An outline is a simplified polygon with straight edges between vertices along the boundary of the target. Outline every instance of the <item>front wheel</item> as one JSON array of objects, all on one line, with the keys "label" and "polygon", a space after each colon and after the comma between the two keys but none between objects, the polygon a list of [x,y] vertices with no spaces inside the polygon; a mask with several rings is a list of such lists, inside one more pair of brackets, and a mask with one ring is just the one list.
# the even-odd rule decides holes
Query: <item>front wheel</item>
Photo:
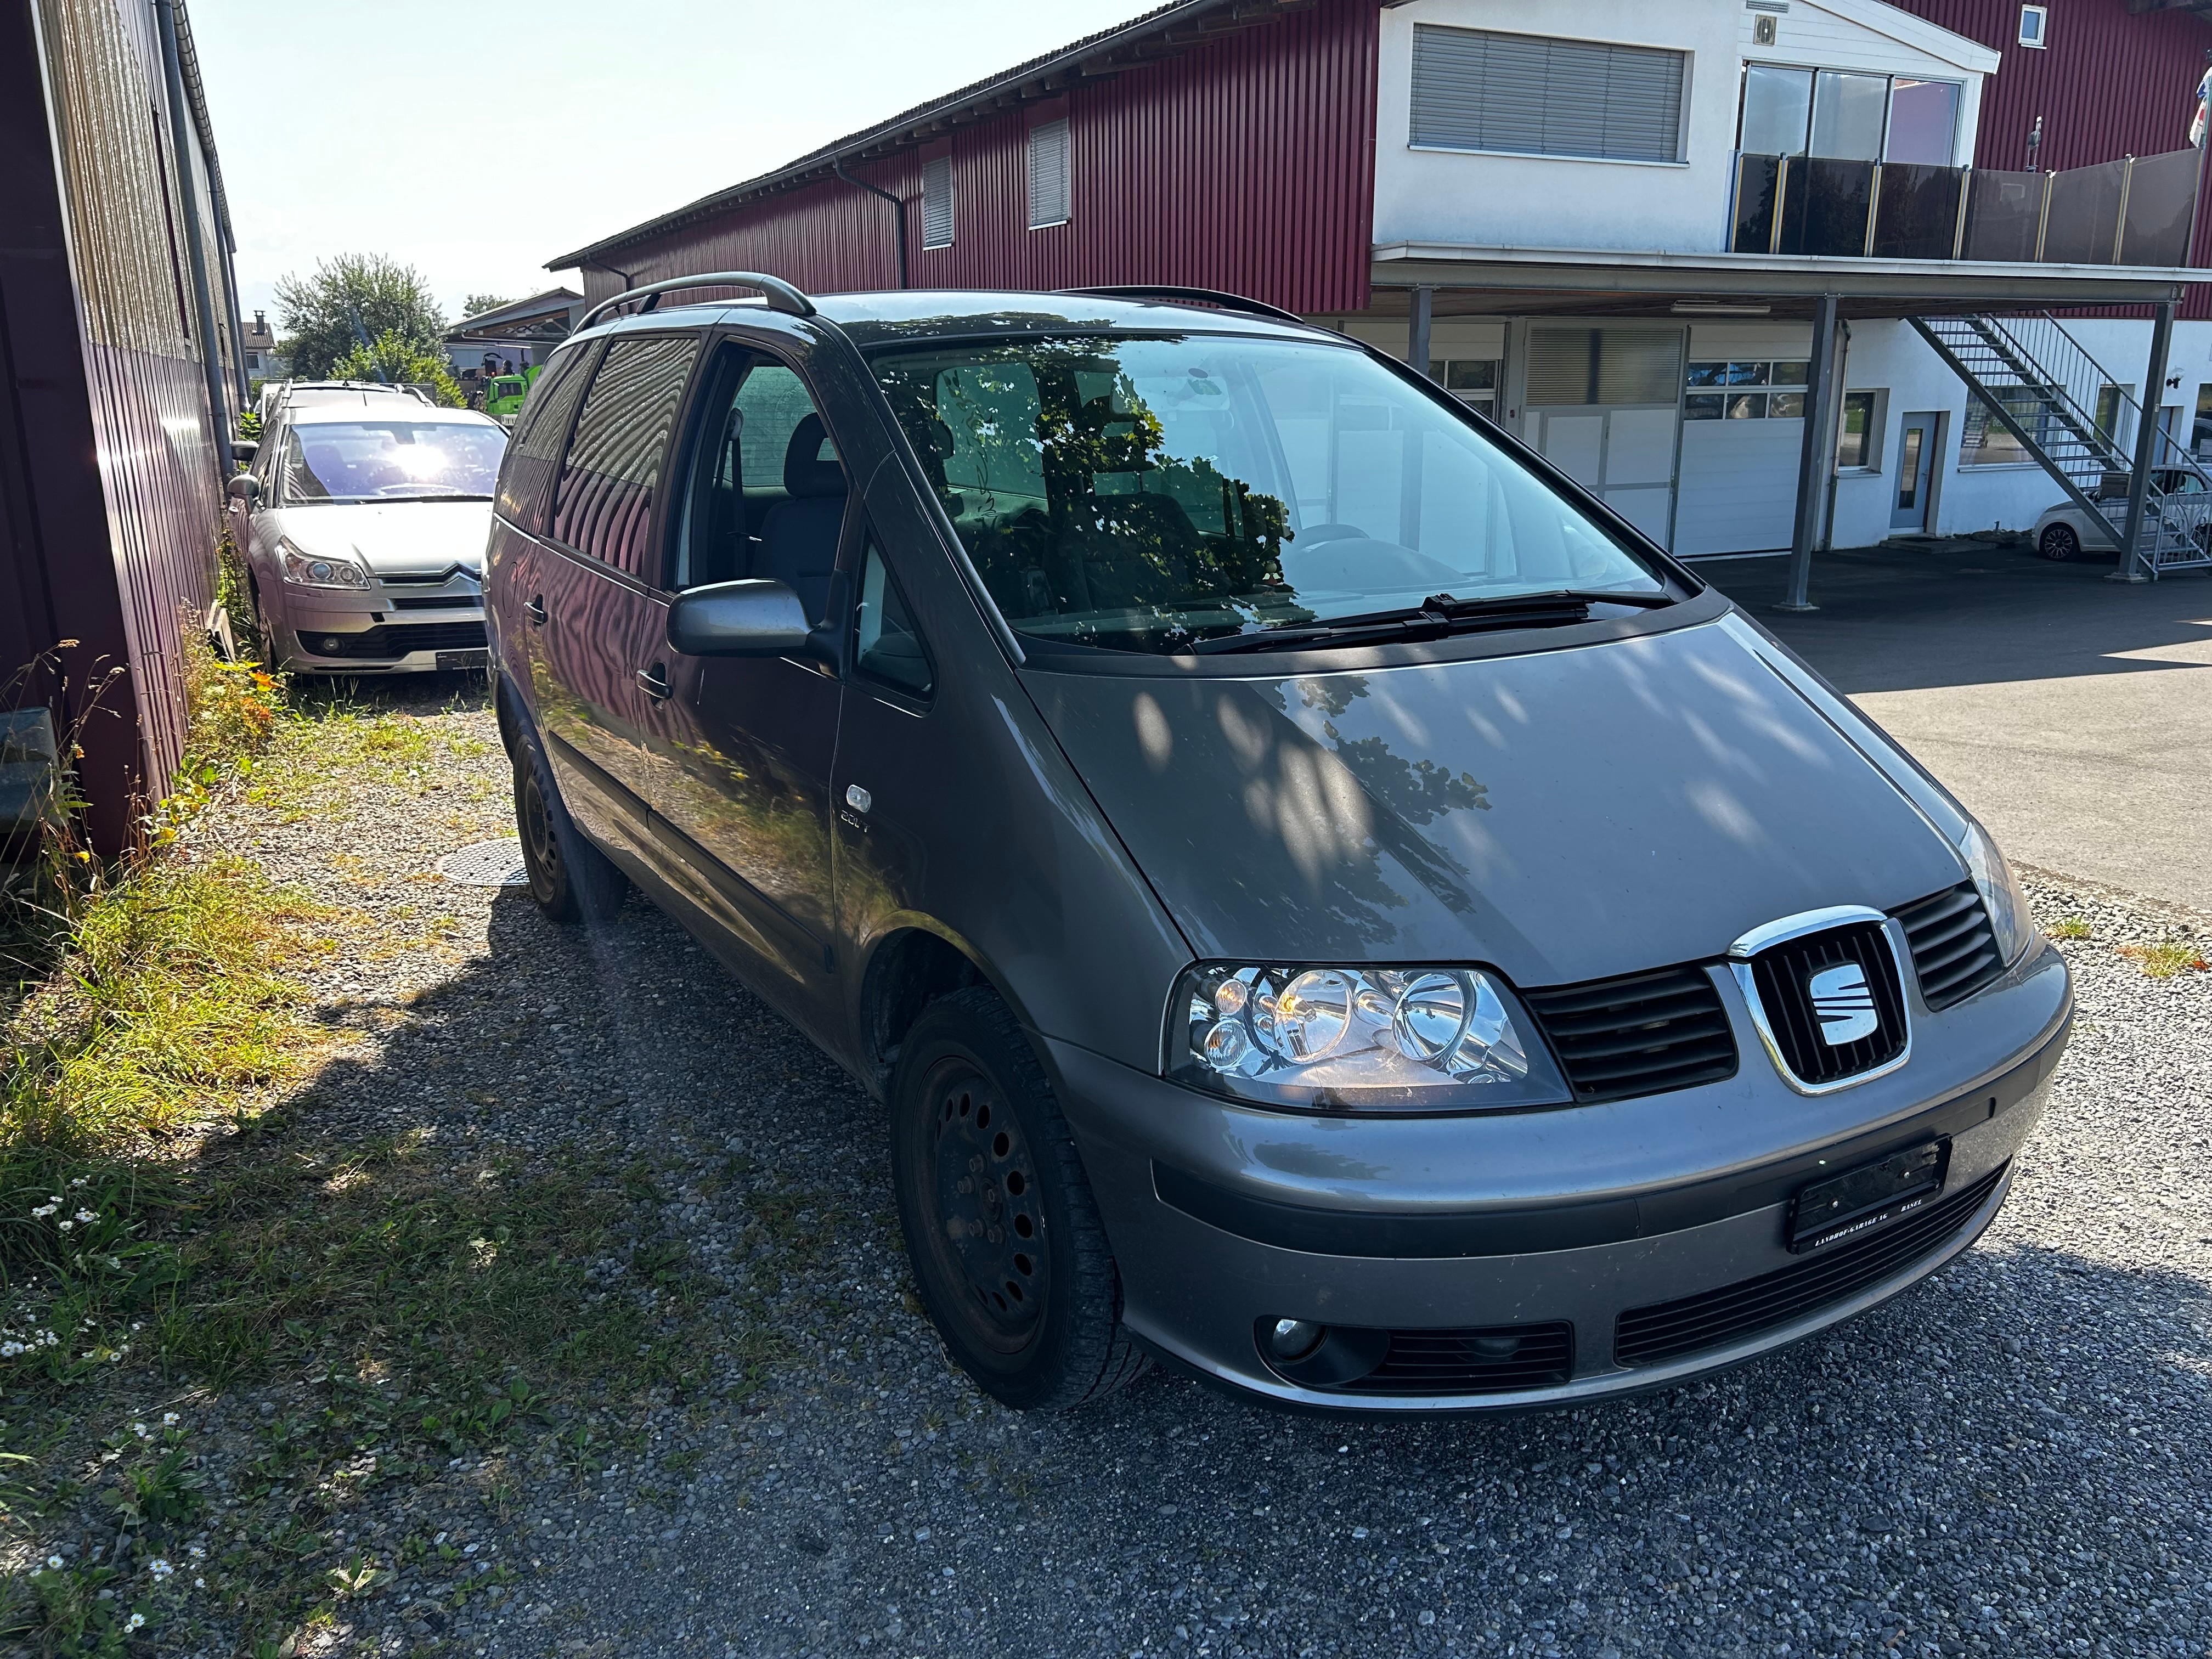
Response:
[{"label": "front wheel", "polygon": [[2056,562],[2066,562],[2078,558],[2082,546],[2075,530],[2063,523],[2053,523],[2044,531],[2038,543],[2038,550],[2044,558]]},{"label": "front wheel", "polygon": [[1011,1011],[989,990],[975,987],[929,1005],[903,1042],[891,1091],[892,1170],[902,1228],[923,1302],[953,1358],[987,1393],[1014,1409],[1066,1409],[1111,1392],[1141,1374],[1148,1361],[1121,1324],[1119,1278],[1077,1150],[1042,1069]]}]

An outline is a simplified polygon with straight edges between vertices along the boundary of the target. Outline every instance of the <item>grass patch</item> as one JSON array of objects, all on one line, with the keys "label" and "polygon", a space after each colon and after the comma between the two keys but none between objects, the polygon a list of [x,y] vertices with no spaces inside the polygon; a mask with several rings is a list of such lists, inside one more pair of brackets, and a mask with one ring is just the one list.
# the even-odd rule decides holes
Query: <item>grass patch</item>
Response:
[{"label": "grass patch", "polygon": [[[283,823],[326,814],[348,797],[372,792],[435,800],[453,793],[436,776],[441,760],[480,758],[495,745],[483,738],[450,734],[403,711],[364,705],[340,687],[296,687],[280,727],[280,741],[253,772],[245,799],[254,810]],[[457,697],[451,708],[481,701],[481,692]],[[472,788],[456,797],[473,801],[484,793]]]},{"label": "grass patch", "polygon": [[2147,945],[2129,945],[2118,947],[2119,954],[2138,963],[2146,976],[2160,979],[2172,977],[2185,971],[2202,972],[2212,971],[2212,968],[2197,945],[2187,941],[2170,939]]},{"label": "grass patch", "polygon": [[2088,937],[2091,932],[2091,925],[2086,918],[2077,915],[2069,915],[2056,919],[2045,930],[2050,938],[2061,940],[2073,940]]}]

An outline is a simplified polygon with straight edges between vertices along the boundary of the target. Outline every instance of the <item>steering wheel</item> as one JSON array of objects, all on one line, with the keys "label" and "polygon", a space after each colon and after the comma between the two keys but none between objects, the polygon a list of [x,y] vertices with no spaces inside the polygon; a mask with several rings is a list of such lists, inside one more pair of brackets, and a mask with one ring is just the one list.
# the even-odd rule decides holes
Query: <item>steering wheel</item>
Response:
[{"label": "steering wheel", "polygon": [[1332,541],[1352,538],[1367,538],[1370,533],[1355,525],[1341,523],[1328,523],[1321,525],[1307,526],[1297,532],[1293,538],[1310,547]]}]

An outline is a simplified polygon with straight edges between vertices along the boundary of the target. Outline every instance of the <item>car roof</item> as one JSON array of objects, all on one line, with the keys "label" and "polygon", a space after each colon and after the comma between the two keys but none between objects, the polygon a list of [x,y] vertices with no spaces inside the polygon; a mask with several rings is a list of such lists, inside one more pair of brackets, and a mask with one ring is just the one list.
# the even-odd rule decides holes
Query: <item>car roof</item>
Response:
[{"label": "car roof", "polygon": [[[1304,340],[1343,338],[1326,328],[1242,310],[1167,300],[1084,294],[988,290],[895,290],[809,296],[821,318],[837,325],[859,346],[1070,329],[1133,333],[1188,331]],[[760,301],[740,300],[667,306],[647,313],[623,313],[574,337],[581,339],[630,327],[702,326],[720,320],[788,320],[787,313],[769,311]]]},{"label": "car roof", "polygon": [[289,425],[301,426],[329,423],[357,422],[363,418],[365,407],[374,418],[386,421],[404,420],[410,423],[483,424],[504,431],[499,422],[476,410],[415,403],[397,410],[380,403],[371,404],[318,403],[307,405],[287,407],[283,417]]}]

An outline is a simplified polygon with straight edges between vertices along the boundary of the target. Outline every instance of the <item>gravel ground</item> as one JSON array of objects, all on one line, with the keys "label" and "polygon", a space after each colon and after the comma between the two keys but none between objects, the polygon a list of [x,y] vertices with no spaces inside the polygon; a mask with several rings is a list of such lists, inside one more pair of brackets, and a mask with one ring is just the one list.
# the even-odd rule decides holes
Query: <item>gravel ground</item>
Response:
[{"label": "gravel ground", "polygon": [[[641,902],[590,940],[543,924],[523,892],[424,881],[437,854],[498,830],[501,763],[483,750],[401,791],[366,793],[327,816],[280,826],[217,813],[209,832],[259,857],[279,878],[337,889],[368,908],[412,906],[409,948],[349,957],[317,988],[329,1006],[438,1006],[438,1018],[401,1023],[312,1085],[334,1134],[422,1126],[453,1147],[543,1149],[582,1141],[673,1170],[658,1224],[696,1263],[731,1348],[707,1340],[701,1388],[595,1403],[603,1469],[556,1459],[548,1434],[495,1457],[459,1460],[435,1481],[365,1492],[337,1544],[437,1524],[447,1551],[343,1607],[337,1626],[300,1650],[532,1655],[1630,1655],[1963,1653],[2203,1655],[2212,1650],[2212,1423],[2206,1294],[2212,1275],[2212,975],[2151,980],[2117,945],[2207,929],[2204,919],[2052,879],[2033,884],[2045,920],[2081,917],[2089,931],[2068,943],[2081,1008],[2052,1105],[2008,1206],[1984,1242],[1936,1279],[1847,1328],[1707,1383],[1595,1408],[1518,1417],[1383,1424],[1281,1416],[1157,1371],[1105,1406],[1057,1419],[1007,1413],[951,1372],[914,1302],[888,1195],[880,1109]],[[200,1401],[193,1416],[220,1463],[228,1425],[315,1405],[316,1385]],[[748,1389],[736,1340],[745,1319],[767,1319],[790,1345],[763,1389]],[[491,737],[487,712],[412,704],[443,730]],[[479,1578],[502,1587],[454,1607],[453,1589]]]}]

